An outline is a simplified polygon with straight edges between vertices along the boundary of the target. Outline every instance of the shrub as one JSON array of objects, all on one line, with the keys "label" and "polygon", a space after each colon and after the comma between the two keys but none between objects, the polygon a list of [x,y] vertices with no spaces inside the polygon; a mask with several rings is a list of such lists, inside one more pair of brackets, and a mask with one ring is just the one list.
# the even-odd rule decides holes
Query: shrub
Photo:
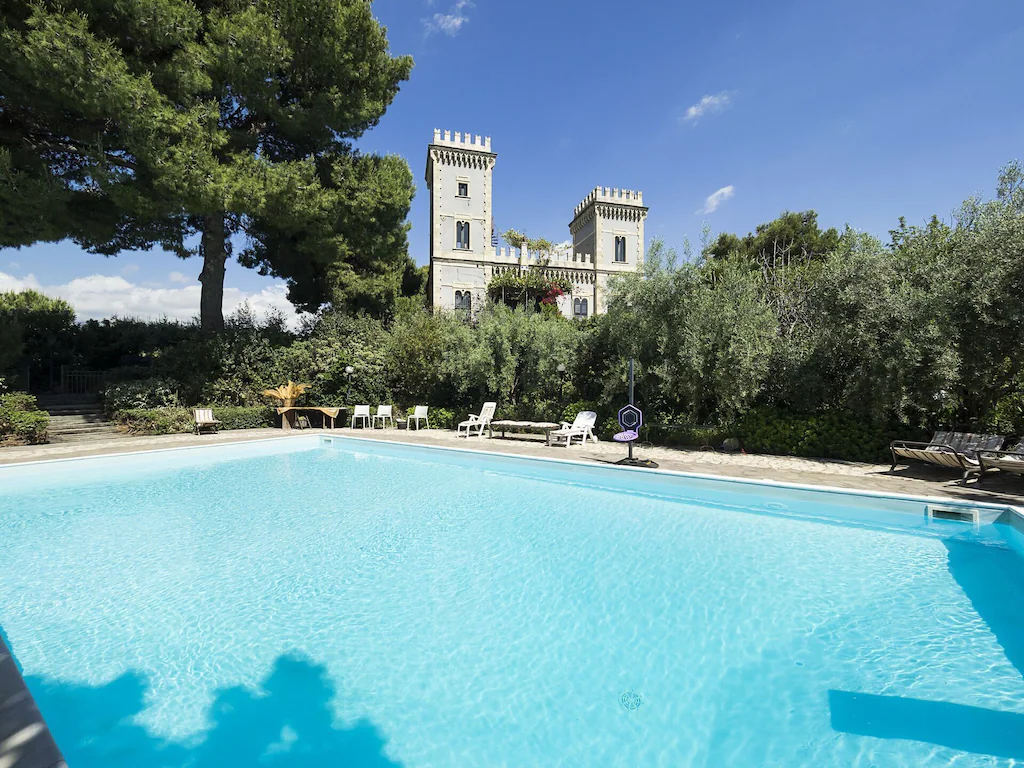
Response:
[{"label": "shrub", "polygon": [[733,436],[735,430],[717,425],[696,424],[681,418],[669,418],[654,419],[642,429],[643,439],[659,445],[696,447],[701,448],[706,446],[719,447],[728,438]]},{"label": "shrub", "polygon": [[276,408],[264,406],[255,406],[249,407],[235,406],[233,407],[219,407],[215,409],[214,416],[222,422],[221,429],[231,430],[240,429],[252,429],[274,427],[277,422]]},{"label": "shrub", "polygon": [[[125,409],[114,414],[114,419],[127,431],[133,434],[148,435],[187,433],[192,431],[194,425],[191,409],[177,407],[167,407],[148,409]],[[228,406],[215,408],[214,416],[221,421],[220,429],[229,430],[274,427],[276,418],[276,410],[269,407]]]},{"label": "shrub", "polygon": [[[451,409],[447,408],[430,407],[429,412],[429,416],[431,427],[437,429],[454,429],[458,423],[466,418],[468,414],[460,414]],[[409,409],[410,414],[413,409]]]},{"label": "shrub", "polygon": [[193,425],[191,412],[183,408],[156,408],[152,409],[133,408],[116,411],[111,417],[126,431],[132,434],[154,435],[191,432]]},{"label": "shrub", "polygon": [[879,427],[852,413],[845,411],[828,411],[817,414],[798,414],[776,409],[762,408],[749,411],[741,421],[737,431],[746,449],[761,453],[828,458],[868,462],[884,461],[889,455],[889,445],[893,439],[926,439],[926,435],[906,426]]},{"label": "shrub", "polygon": [[25,443],[34,444],[46,442],[50,417],[47,412],[39,410],[34,396],[19,392],[0,394],[0,443],[9,443],[20,444]]},{"label": "shrub", "polygon": [[124,380],[107,383],[101,394],[104,410],[109,414],[129,410],[164,408],[172,408],[180,405],[176,381],[158,376],[135,380]]},{"label": "shrub", "polygon": [[616,434],[623,430],[618,422],[616,417],[609,417],[604,419],[599,419],[595,432],[600,439],[611,439]]}]

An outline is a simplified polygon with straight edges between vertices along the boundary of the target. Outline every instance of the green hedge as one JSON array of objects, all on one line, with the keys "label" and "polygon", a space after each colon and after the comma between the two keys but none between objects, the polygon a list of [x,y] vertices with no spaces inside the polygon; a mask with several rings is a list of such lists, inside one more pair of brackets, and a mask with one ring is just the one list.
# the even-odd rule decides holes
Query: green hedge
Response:
[{"label": "green hedge", "polygon": [[178,395],[176,383],[171,379],[159,377],[150,377],[142,379],[113,381],[106,384],[101,393],[104,411],[109,414],[132,410],[136,410],[179,407],[181,403]]},{"label": "green hedge", "polygon": [[885,461],[890,457],[889,446],[894,439],[922,440],[928,437],[918,430],[903,426],[879,427],[849,412],[833,411],[810,415],[763,408],[749,411],[739,424],[737,432],[746,450],[751,452],[869,462]]},{"label": "green hedge", "polygon": [[50,418],[48,413],[38,409],[35,397],[24,393],[15,392],[0,395],[0,443],[15,444],[34,444],[46,442]]},{"label": "green hedge", "polygon": [[[127,409],[116,412],[113,417],[125,430],[133,434],[152,435],[192,432],[194,423],[191,408],[166,408],[140,409]],[[277,418],[275,408],[260,406],[253,407],[233,406],[221,406],[213,409],[215,418],[221,421],[220,428],[226,430],[263,428],[275,426]]]},{"label": "green hedge", "polygon": [[735,430],[717,425],[706,425],[696,424],[680,419],[659,419],[645,425],[641,432],[641,439],[648,441],[655,445],[703,448],[708,447],[719,448],[726,439],[733,436]]}]

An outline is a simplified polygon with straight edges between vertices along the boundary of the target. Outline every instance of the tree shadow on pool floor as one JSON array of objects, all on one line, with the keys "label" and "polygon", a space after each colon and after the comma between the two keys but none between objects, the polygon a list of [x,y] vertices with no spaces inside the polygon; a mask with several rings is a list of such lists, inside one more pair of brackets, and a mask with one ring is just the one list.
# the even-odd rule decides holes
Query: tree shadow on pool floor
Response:
[{"label": "tree shadow on pool floor", "polygon": [[367,720],[348,727],[335,727],[331,704],[336,692],[325,668],[297,655],[283,655],[276,660],[273,670],[257,691],[237,686],[218,692],[210,713],[212,723],[201,743],[191,747],[155,737],[132,719],[145,708],[146,679],[132,671],[103,686],[67,685],[27,676],[26,680],[46,721],[69,765],[75,768],[245,768],[263,766],[271,768],[322,768],[339,765],[361,768],[402,768],[383,754],[385,743],[378,729]]},{"label": "tree shadow on pool floor", "polygon": [[[1024,760],[1024,714],[953,703],[846,691],[830,690],[829,697],[832,726],[835,730],[873,737],[921,741],[972,753]],[[1014,550],[981,545],[969,538],[950,537],[944,541],[948,554],[949,571],[1002,648],[1008,661],[1024,676],[1024,562]]]}]

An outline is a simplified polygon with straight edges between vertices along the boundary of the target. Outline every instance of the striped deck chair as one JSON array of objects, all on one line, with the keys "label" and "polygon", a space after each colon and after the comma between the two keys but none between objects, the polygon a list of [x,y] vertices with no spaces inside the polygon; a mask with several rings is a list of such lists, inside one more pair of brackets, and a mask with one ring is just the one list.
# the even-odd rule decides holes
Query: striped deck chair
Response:
[{"label": "striped deck chair", "polygon": [[213,417],[212,409],[206,408],[197,408],[193,410],[194,429],[194,433],[198,435],[204,429],[211,429],[216,432],[221,422]]},{"label": "striped deck chair", "polygon": [[1020,475],[1024,475],[1024,439],[1009,451],[982,451],[979,457],[982,473],[991,469],[1014,473]]},{"label": "striped deck chair", "polygon": [[959,470],[963,473],[960,482],[964,483],[972,475],[980,475],[983,471],[979,457],[979,453],[997,451],[1005,444],[1005,436],[952,432],[936,432],[930,442],[894,441],[890,447],[893,459],[890,471],[894,471],[898,464],[905,463],[908,459]]}]

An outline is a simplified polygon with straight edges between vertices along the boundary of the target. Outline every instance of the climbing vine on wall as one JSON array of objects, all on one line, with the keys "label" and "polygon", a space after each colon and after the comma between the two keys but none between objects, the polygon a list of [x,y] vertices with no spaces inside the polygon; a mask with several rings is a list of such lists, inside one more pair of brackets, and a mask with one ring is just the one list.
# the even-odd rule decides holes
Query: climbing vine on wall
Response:
[{"label": "climbing vine on wall", "polygon": [[523,304],[534,305],[548,297],[572,293],[573,285],[568,279],[551,279],[538,270],[531,269],[524,272],[509,271],[496,276],[490,281],[487,287],[489,297],[494,301],[515,305]]}]

